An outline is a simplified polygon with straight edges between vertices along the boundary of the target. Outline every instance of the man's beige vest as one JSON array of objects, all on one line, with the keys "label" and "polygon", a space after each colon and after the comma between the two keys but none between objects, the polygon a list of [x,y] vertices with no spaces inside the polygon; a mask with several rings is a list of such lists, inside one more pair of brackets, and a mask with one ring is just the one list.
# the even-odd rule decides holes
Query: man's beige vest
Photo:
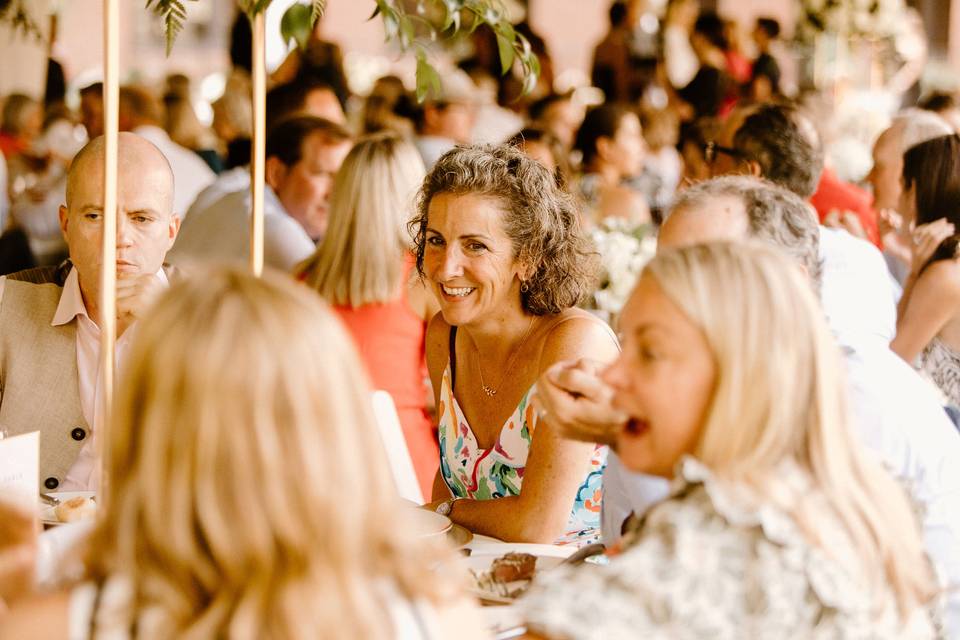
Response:
[{"label": "man's beige vest", "polygon": [[89,436],[90,429],[83,415],[79,394],[76,342],[76,321],[60,326],[51,326],[63,288],[56,282],[41,283],[16,280],[7,278],[0,304],[0,430],[6,430],[9,436],[40,430],[40,491],[54,491],[60,486]]}]

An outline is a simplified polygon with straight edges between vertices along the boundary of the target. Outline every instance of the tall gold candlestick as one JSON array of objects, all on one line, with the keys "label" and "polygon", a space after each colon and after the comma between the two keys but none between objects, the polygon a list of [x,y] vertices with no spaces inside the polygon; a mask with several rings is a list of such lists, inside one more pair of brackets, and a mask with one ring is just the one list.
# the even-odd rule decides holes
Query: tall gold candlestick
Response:
[{"label": "tall gold candlestick", "polygon": [[105,149],[104,160],[104,192],[102,231],[102,249],[100,293],[100,352],[99,373],[101,381],[102,421],[92,427],[100,432],[96,435],[100,465],[100,493],[106,496],[105,488],[109,480],[106,467],[106,453],[109,449],[109,435],[113,410],[116,330],[116,257],[118,178],[118,117],[119,95],[119,11],[118,0],[104,0],[104,80],[103,85]]},{"label": "tall gold candlestick", "polygon": [[251,164],[251,184],[252,206],[250,225],[250,267],[253,274],[259,276],[263,271],[264,241],[264,210],[266,113],[265,97],[266,92],[265,55],[265,12],[261,11],[253,20],[252,29],[253,34],[252,51],[253,102],[254,125]]}]

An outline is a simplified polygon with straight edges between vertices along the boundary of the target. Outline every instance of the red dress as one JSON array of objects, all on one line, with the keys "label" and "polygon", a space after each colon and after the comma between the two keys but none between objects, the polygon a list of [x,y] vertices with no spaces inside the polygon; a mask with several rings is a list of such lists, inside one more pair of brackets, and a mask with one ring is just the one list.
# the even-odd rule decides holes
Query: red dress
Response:
[{"label": "red dress", "polygon": [[389,392],[396,406],[408,449],[424,496],[429,500],[435,475],[439,466],[439,451],[434,427],[426,410],[425,322],[411,309],[405,292],[397,299],[388,303],[370,304],[359,307],[337,306],[333,307],[353,337],[371,380],[373,388]]},{"label": "red dress", "polygon": [[824,168],[816,193],[811,197],[810,202],[816,208],[821,224],[832,210],[849,211],[855,214],[867,235],[868,241],[883,250],[878,228],[878,217],[872,206],[872,199],[869,193],[855,185],[840,180],[830,168]]}]

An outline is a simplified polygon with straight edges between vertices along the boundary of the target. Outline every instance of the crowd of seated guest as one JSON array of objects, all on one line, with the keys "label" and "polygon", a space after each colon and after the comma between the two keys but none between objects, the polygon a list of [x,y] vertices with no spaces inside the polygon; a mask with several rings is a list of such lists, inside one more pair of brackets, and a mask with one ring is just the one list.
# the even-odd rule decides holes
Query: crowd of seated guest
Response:
[{"label": "crowd of seated guest", "polygon": [[[251,256],[251,78],[238,62],[204,126],[186,75],[120,88],[116,363],[120,391],[114,421],[105,425],[100,372],[104,112],[102,84],[80,87],[78,112],[16,93],[5,99],[0,130],[0,433],[41,432],[38,491],[99,490],[104,504],[80,572],[46,594],[28,584],[36,549],[35,520],[0,500],[0,638],[195,637],[485,637],[454,554],[417,536],[409,508],[402,509],[370,398],[374,389],[390,393],[425,508],[476,534],[514,543],[606,546],[604,566],[544,572],[519,607],[532,639],[717,636],[960,637],[960,273],[960,142],[953,96],[937,93],[895,114],[873,143],[873,168],[860,184],[844,180],[829,158],[830,141],[807,96],[797,96],[775,19],[758,18],[749,43],[736,24],[690,0],[667,2],[657,43],[642,36],[643,2],[612,2],[609,30],[595,48],[591,78],[602,91],[556,91],[549,51],[527,22],[516,25],[542,57],[544,73],[529,95],[519,97],[516,73],[498,76],[494,33],[483,26],[469,39],[473,49],[420,103],[399,75],[383,75],[365,96],[351,95],[340,49],[317,30],[274,72],[266,98],[263,280],[241,272]],[[611,228],[656,236],[657,250],[622,309],[604,319],[584,308],[606,274],[592,237]],[[97,441],[109,427],[108,445],[101,460]]]}]

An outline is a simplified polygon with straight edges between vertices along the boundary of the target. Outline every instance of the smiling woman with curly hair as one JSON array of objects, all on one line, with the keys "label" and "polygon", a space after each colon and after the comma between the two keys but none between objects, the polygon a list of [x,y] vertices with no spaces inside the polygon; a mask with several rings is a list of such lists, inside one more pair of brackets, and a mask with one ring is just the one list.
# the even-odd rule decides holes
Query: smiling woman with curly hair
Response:
[{"label": "smiling woman with curly hair", "polygon": [[550,171],[511,146],[479,146],[454,149],[441,157],[424,181],[411,229],[415,234],[418,269],[439,300],[441,311],[432,322],[427,333],[427,361],[437,399],[441,463],[434,485],[432,508],[476,532],[511,541],[550,542],[564,535],[583,543],[599,525],[600,480],[604,451],[564,439],[530,406],[537,378],[553,363],[585,357],[609,361],[617,355],[616,340],[607,325],[574,306],[591,291],[597,256],[580,229],[579,215],[571,196],[558,188]]}]

